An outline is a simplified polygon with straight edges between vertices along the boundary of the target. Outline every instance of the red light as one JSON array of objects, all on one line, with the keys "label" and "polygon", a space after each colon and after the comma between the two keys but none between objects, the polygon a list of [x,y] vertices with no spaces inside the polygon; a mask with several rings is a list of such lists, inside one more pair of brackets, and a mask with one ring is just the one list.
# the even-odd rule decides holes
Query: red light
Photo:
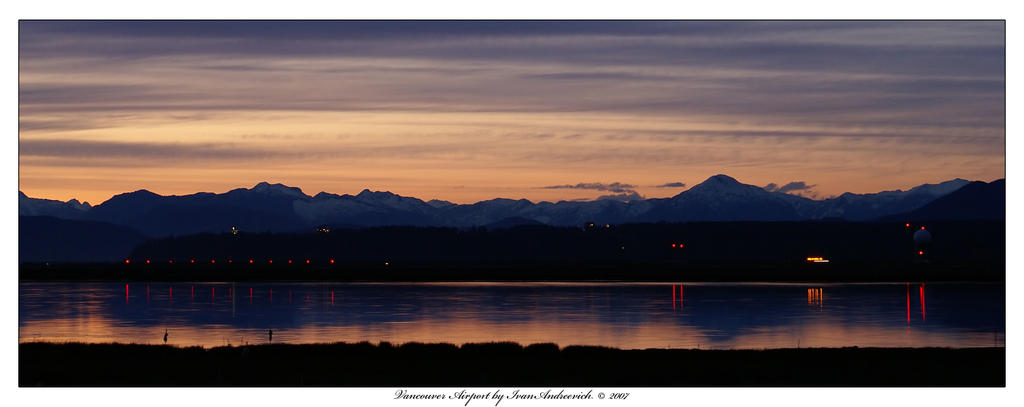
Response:
[{"label": "red light", "polygon": [[926,322],[925,294],[924,289],[924,285],[922,284],[919,288],[921,304],[922,320]]},{"label": "red light", "polygon": [[905,226],[909,228],[911,226],[910,223],[906,223]]},{"label": "red light", "polygon": [[169,264],[173,264],[173,260],[169,260],[168,262]]},{"label": "red light", "polygon": [[273,262],[273,260],[269,260],[269,263],[272,264]]},{"label": "red light", "polygon": [[290,260],[289,258],[288,263],[291,264],[292,262],[291,258]]},{"label": "red light", "polygon": [[130,264],[130,259],[125,259],[125,264]]},{"label": "red light", "polygon": [[909,290],[909,282],[907,283],[906,296],[906,319],[908,326],[910,323],[910,314],[909,307],[910,309]]},{"label": "red light", "polygon": [[251,259],[249,261],[250,264],[254,263],[254,261],[255,260]]},{"label": "red light", "polygon": [[190,259],[190,263],[195,263],[195,260],[194,259]]},{"label": "red light", "polygon": [[150,264],[150,260],[148,258],[146,261],[146,264]]},{"label": "red light", "polygon": [[310,264],[310,260],[308,258],[306,261],[306,264]]},{"label": "red light", "polygon": [[228,263],[232,263],[232,259],[230,259],[229,258]]},{"label": "red light", "polygon": [[674,243],[670,245],[674,248],[678,246]]},{"label": "red light", "polygon": [[215,262],[215,260],[211,259],[211,264],[214,264]]},{"label": "red light", "polygon": [[679,248],[683,248],[684,246],[681,242],[679,245]]},{"label": "red light", "polygon": [[918,255],[923,255],[923,251],[918,251]]},{"label": "red light", "polygon": [[335,260],[334,259],[330,259],[330,263],[333,264],[334,264]]},{"label": "red light", "polygon": [[923,230],[926,228],[923,226],[921,226],[920,229]]},{"label": "red light", "polygon": [[921,285],[921,320],[923,321],[927,321],[929,317],[925,315],[925,285],[923,282]]}]

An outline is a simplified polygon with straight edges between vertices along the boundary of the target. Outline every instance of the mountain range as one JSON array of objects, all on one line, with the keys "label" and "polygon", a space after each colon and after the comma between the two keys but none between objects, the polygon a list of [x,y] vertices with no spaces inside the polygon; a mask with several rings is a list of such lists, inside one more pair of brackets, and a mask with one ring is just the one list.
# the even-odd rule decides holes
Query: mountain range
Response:
[{"label": "mountain range", "polygon": [[[995,203],[1005,206],[1005,194],[1002,179],[989,184],[958,179],[901,190],[864,194],[845,193],[833,198],[816,200],[741,183],[726,175],[718,174],[673,197],[626,201],[612,200],[540,202],[499,198],[468,204],[458,204],[437,200],[425,201],[388,192],[364,190],[356,195],[340,195],[322,192],[310,197],[298,188],[262,182],[251,188],[240,188],[219,194],[206,192],[177,196],[162,196],[146,190],[120,194],[96,206],[72,200],[67,202],[31,198],[19,192],[19,216],[46,216],[62,219],[104,222],[130,228],[150,237],[178,236],[200,233],[223,233],[234,227],[246,232],[305,232],[319,226],[342,228],[383,226],[504,227],[526,224],[543,224],[557,226],[578,226],[588,222],[603,224],[648,222],[841,220],[862,221],[885,219],[920,210],[933,203],[941,205],[929,215],[942,217],[942,208],[940,198],[952,196],[952,206],[963,209],[980,197],[993,202],[977,214],[960,214],[966,218],[1003,219],[1003,211],[991,210]],[[967,194],[961,199],[952,194],[969,184],[973,185],[969,190],[998,186],[999,191]]]}]

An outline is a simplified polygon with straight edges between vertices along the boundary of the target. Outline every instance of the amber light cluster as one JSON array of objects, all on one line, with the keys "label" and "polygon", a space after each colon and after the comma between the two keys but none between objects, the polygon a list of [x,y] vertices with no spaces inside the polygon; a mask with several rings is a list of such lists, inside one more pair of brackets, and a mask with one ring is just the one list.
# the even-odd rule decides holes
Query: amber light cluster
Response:
[{"label": "amber light cluster", "polygon": [[823,305],[823,288],[808,288],[807,291],[807,298],[808,304],[819,306],[819,307]]}]

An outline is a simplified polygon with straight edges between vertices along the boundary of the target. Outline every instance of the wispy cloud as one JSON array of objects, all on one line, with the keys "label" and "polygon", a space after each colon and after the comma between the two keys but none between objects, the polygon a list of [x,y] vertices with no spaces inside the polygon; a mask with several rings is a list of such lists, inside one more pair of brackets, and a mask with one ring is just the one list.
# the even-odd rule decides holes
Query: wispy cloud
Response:
[{"label": "wispy cloud", "polygon": [[596,182],[590,183],[580,183],[573,185],[565,184],[567,185],[558,185],[539,187],[543,189],[581,189],[603,191],[608,191],[617,193],[634,192],[636,185],[614,182],[609,184]]},{"label": "wispy cloud", "polygon": [[643,200],[645,197],[635,191],[628,191],[622,193],[603,195],[597,198],[597,200],[609,200],[625,202]]},{"label": "wispy cloud", "polygon": [[143,159],[164,158],[162,159],[201,158],[224,159],[231,158],[255,158],[268,155],[267,151],[260,149],[247,148],[228,143],[197,143],[193,144],[179,143],[137,142],[123,142],[61,139],[55,140],[19,140],[20,155],[32,157],[55,157],[69,159],[95,157],[133,157]]},{"label": "wispy cloud", "polygon": [[[390,173],[396,188],[451,183],[479,189],[496,177],[486,171],[516,170],[519,193],[557,199],[569,189],[635,194],[637,185],[588,183],[540,188],[553,170],[599,179],[631,179],[651,193],[686,187],[682,182],[660,184],[664,173],[695,177],[724,172],[765,183],[780,179],[804,179],[833,194],[854,183],[860,191],[900,188],[930,180],[969,176],[990,179],[1003,173],[1005,149],[1005,21],[134,21],[20,21],[19,26],[19,112],[22,171],[52,174],[61,166],[200,168],[265,168],[270,159],[324,178],[368,168]],[[353,136],[345,139],[299,138],[300,133],[332,134],[341,130]],[[104,181],[113,172],[81,171],[75,176]],[[774,185],[790,193],[807,193],[809,188]],[[857,173],[860,179],[828,180]],[[500,132],[522,133],[499,139]]]},{"label": "wispy cloud", "polygon": [[[578,189],[613,192],[610,194],[602,195],[596,198],[598,200],[612,200],[625,202],[644,199],[644,196],[638,193],[635,189],[637,185],[622,183],[618,182],[608,183],[591,182],[589,183],[580,183],[573,185],[569,184],[563,185],[557,185],[541,187],[543,189]],[[588,199],[577,199],[577,201],[585,201]]]},{"label": "wispy cloud", "polygon": [[682,188],[686,187],[686,184],[682,182],[671,182],[667,183],[655,186],[655,188]]},{"label": "wispy cloud", "polygon": [[785,184],[781,187],[774,183],[770,183],[762,188],[768,191],[773,192],[789,193],[794,192],[808,191],[815,187],[815,185],[809,185],[802,181],[796,181]]}]

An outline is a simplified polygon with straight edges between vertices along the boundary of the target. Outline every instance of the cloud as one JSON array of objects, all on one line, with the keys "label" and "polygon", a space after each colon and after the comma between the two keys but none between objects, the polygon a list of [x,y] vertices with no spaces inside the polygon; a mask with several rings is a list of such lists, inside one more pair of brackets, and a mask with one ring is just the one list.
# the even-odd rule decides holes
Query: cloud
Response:
[{"label": "cloud", "polygon": [[[559,185],[540,187],[543,189],[579,189],[614,192],[612,194],[598,196],[597,200],[611,200],[625,202],[645,199],[635,189],[637,185],[615,182],[607,184],[605,183],[594,182],[590,183],[580,183],[573,185]],[[574,201],[588,201],[588,199],[578,199]]]},{"label": "cloud", "polygon": [[58,112],[81,117],[87,112],[289,110],[317,111],[574,112],[608,112],[644,115],[738,116],[750,121],[771,122],[791,128],[792,122],[822,124],[819,128],[871,130],[881,124],[904,128],[933,126],[966,125],[1003,130],[1005,68],[1003,22],[735,22],[441,21],[400,22],[358,21],[325,22],[207,21],[24,21],[19,24],[20,109],[27,120],[42,120]]},{"label": "cloud", "polygon": [[616,193],[626,193],[631,192],[635,193],[634,189],[637,187],[636,185],[620,183],[621,182],[614,182],[609,184],[595,182],[591,183],[580,183],[573,185],[557,185],[541,187],[543,189],[582,189],[602,191],[608,191]]},{"label": "cloud", "polygon": [[[25,21],[19,22],[19,113],[22,169],[29,171],[47,166],[194,166],[250,168],[248,162],[289,161],[312,172],[330,168],[434,168],[440,162],[467,175],[479,168],[586,171],[594,179],[616,179],[625,167],[672,173],[686,162],[690,173],[713,173],[740,166],[768,174],[787,166],[790,174],[815,174],[824,189],[835,172],[857,173],[880,189],[912,184],[909,177],[1001,173],[1005,163],[1005,22],[999,21],[406,21]],[[323,134],[350,127],[354,137],[333,142],[323,139],[286,140],[292,135],[227,138],[226,132],[285,133],[319,126]],[[628,194],[636,185],[585,183],[550,187]],[[490,137],[510,129],[536,137]],[[799,185],[772,187],[799,194]],[[207,117],[201,124],[173,117]],[[683,183],[668,183],[653,188],[684,188]],[[469,178],[455,181],[475,187]]]},{"label": "cloud", "polygon": [[93,166],[98,165],[120,167],[157,166],[172,163],[226,162],[230,161],[241,163],[272,160],[289,161],[371,157],[378,158],[405,158],[450,157],[454,154],[476,154],[473,150],[459,151],[456,146],[442,143],[427,144],[373,145],[345,148],[336,146],[310,145],[299,143],[293,148],[283,148],[271,144],[222,142],[183,143],[175,142],[133,142],[65,139],[23,139],[19,140],[19,155],[25,164],[30,162],[52,166]]},{"label": "cloud", "polygon": [[624,72],[593,72],[582,71],[578,72],[560,72],[537,74],[526,74],[521,76],[525,79],[569,80],[575,80],[618,81],[665,81],[678,80],[680,77],[664,75],[649,75]]},{"label": "cloud", "polygon": [[655,186],[655,188],[682,188],[686,187],[686,184],[681,182],[669,182],[671,183],[667,183]]},{"label": "cloud", "polygon": [[809,185],[802,181],[795,181],[786,184],[780,187],[774,183],[770,183],[763,188],[768,191],[773,192],[789,193],[795,191],[800,192],[804,192],[808,191],[817,185]]},{"label": "cloud", "polygon": [[231,143],[198,143],[194,144],[146,142],[125,142],[63,139],[31,140],[20,139],[19,144],[20,155],[24,157],[54,157],[71,160],[76,158],[103,157],[154,159],[206,158],[211,159],[243,159],[260,158],[269,155],[269,151],[241,147]]},{"label": "cloud", "polygon": [[635,191],[628,191],[626,192],[617,194],[603,195],[597,198],[597,200],[610,200],[626,202],[639,200],[643,200],[645,198]]}]

